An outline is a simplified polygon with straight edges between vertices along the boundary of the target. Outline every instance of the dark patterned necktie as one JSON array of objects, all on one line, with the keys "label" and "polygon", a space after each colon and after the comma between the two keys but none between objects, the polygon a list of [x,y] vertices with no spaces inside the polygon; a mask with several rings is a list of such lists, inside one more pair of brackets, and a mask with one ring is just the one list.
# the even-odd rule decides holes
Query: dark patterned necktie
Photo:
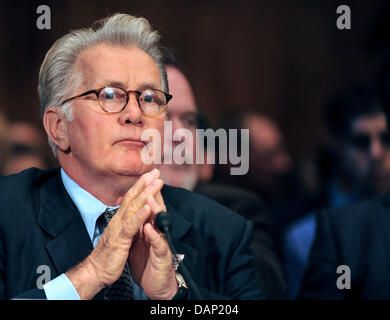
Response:
[{"label": "dark patterned necktie", "polygon": [[[124,269],[119,279],[110,286],[106,287],[104,290],[104,300],[133,300],[132,290],[132,286],[129,266],[127,260]],[[112,217],[114,216],[118,209],[106,209],[106,211],[98,218],[96,223],[96,227],[99,228],[100,234],[102,234],[107,226]]]}]

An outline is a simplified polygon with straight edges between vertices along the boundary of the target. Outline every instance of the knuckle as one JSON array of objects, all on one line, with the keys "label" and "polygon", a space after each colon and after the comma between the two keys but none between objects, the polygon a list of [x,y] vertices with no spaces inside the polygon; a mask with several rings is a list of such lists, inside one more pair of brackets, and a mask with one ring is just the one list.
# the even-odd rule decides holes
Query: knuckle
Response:
[{"label": "knuckle", "polygon": [[126,198],[130,200],[134,198],[135,197],[137,193],[137,188],[135,187],[131,187],[133,188],[130,188],[126,195]]},{"label": "knuckle", "polygon": [[142,220],[140,218],[137,214],[132,217],[127,219],[125,223],[126,229],[126,230],[131,231],[136,229],[137,231]]},{"label": "knuckle", "polygon": [[133,189],[131,189],[126,193],[125,197],[126,199],[131,200],[133,197],[134,193],[135,193]]},{"label": "knuckle", "polygon": [[154,208],[154,213],[158,213],[163,211],[163,208],[159,205],[157,204]]},{"label": "knuckle", "polygon": [[139,179],[138,182],[139,182],[141,186],[145,186],[145,185],[147,181],[147,177],[148,177],[147,173],[143,174]]},{"label": "knuckle", "polygon": [[134,216],[134,214],[138,211],[138,207],[135,202],[132,202],[129,206],[128,210],[127,211],[128,215],[130,215],[130,217]]},{"label": "knuckle", "polygon": [[124,210],[122,215],[124,219],[127,219],[128,217],[133,215],[133,213],[137,212],[136,200],[133,200],[129,201],[125,209]]},{"label": "knuckle", "polygon": [[125,222],[125,226],[126,228],[124,229],[129,230],[134,229],[134,225],[135,223],[134,221],[135,217],[131,218],[128,218]]}]

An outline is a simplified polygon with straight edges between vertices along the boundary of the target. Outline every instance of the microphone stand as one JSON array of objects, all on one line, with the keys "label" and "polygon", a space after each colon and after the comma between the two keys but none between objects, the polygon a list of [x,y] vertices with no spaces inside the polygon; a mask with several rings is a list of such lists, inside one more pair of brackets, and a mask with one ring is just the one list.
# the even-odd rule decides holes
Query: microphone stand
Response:
[{"label": "microphone stand", "polygon": [[159,230],[163,232],[170,248],[177,262],[180,269],[182,275],[184,279],[188,285],[189,289],[193,294],[196,300],[203,300],[203,299],[196,284],[193,280],[190,274],[182,261],[180,262],[177,257],[177,253],[172,242],[172,238],[170,233],[171,227],[170,215],[166,212],[162,212],[157,215],[156,220],[156,225]]}]

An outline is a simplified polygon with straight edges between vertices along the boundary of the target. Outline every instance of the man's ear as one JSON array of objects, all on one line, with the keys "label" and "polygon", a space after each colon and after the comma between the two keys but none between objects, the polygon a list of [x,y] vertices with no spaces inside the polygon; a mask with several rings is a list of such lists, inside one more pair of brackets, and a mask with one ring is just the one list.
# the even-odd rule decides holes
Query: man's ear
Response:
[{"label": "man's ear", "polygon": [[68,136],[66,126],[67,121],[65,116],[59,108],[48,107],[45,111],[43,119],[43,124],[46,132],[51,139],[57,147],[59,149],[64,152],[65,152],[70,148]]}]

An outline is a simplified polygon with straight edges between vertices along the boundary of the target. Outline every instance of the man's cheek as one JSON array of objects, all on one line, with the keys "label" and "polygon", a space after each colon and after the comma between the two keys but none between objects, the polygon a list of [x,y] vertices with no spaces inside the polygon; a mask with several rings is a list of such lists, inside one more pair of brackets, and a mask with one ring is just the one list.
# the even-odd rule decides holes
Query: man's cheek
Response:
[{"label": "man's cheek", "polygon": [[354,162],[355,170],[357,171],[357,175],[361,177],[364,177],[368,175],[370,170],[370,165],[368,160],[366,156],[362,155],[356,155],[354,158]]}]

